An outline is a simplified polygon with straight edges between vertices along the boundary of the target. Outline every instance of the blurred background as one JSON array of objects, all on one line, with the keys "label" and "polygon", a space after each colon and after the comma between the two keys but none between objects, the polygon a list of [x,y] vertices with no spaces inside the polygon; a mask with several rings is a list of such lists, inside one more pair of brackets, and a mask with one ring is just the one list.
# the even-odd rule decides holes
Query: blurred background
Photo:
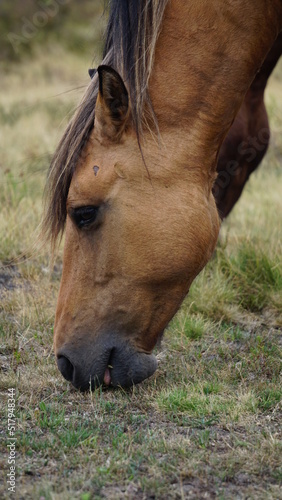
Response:
[{"label": "blurred background", "polygon": [[0,51],[1,62],[21,61],[24,56],[34,56],[36,49],[55,43],[73,52],[87,54],[91,56],[100,44],[101,40],[101,24],[99,20],[103,12],[103,0],[82,0],[78,1],[70,0],[16,0],[12,2],[8,0],[0,0],[1,13],[0,22],[1,44]]},{"label": "blurred background", "polygon": [[101,59],[103,33],[106,20],[103,0],[16,0],[12,2],[8,0],[0,0],[0,75],[0,182],[1,186],[0,201],[1,206],[0,223],[0,262],[8,262],[20,255],[28,253],[42,213],[42,198],[46,175],[51,156],[63,132],[89,81],[88,68],[95,66]]}]

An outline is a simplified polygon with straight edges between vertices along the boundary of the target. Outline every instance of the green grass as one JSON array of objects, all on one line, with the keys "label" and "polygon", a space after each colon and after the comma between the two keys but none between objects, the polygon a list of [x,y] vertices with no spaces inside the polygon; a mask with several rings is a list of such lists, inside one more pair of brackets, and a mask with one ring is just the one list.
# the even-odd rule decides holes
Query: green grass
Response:
[{"label": "green grass", "polygon": [[[79,394],[65,382],[57,370],[52,347],[54,313],[62,265],[61,249],[51,277],[48,272],[49,250],[35,246],[36,230],[42,211],[42,195],[49,158],[88,79],[86,69],[93,64],[88,51],[72,52],[57,45],[43,51],[34,46],[35,57],[16,65],[6,66],[1,75],[0,118],[1,129],[0,202],[0,261],[7,264],[0,269],[0,385],[4,434],[1,443],[0,476],[0,496],[9,499],[6,488],[7,456],[7,415],[5,411],[9,387],[16,387],[17,445],[17,498],[74,499],[204,498],[230,499],[234,498],[281,499],[281,336],[282,320],[281,219],[281,166],[282,148],[281,133],[282,72],[280,64],[272,78],[267,95],[267,101],[272,131],[272,145],[262,166],[251,178],[239,203],[221,229],[221,241],[213,258],[194,283],[180,310],[168,327],[157,356],[159,360],[158,370],[151,379],[129,390],[98,390],[87,394]],[[30,256],[21,263],[21,256]],[[78,90],[62,93],[71,88]]]}]

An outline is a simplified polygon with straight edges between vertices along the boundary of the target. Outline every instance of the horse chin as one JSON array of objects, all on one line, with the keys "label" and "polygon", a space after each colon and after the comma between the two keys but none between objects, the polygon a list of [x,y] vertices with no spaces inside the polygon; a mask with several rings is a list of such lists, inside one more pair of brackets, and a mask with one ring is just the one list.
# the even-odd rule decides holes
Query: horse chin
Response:
[{"label": "horse chin", "polygon": [[63,376],[77,389],[84,391],[95,388],[101,385],[116,387],[120,386],[126,388],[139,383],[152,375],[157,368],[157,359],[153,354],[137,351],[134,347],[127,339],[122,339],[119,335],[110,334],[102,336],[91,344],[87,344],[77,347],[74,342],[65,345],[57,351],[57,365]]}]

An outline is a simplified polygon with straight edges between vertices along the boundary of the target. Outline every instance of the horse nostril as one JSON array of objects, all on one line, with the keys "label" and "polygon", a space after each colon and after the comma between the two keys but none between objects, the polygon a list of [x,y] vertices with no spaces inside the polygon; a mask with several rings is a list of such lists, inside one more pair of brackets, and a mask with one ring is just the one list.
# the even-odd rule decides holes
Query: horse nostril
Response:
[{"label": "horse nostril", "polygon": [[57,358],[57,364],[60,371],[66,380],[67,380],[72,382],[73,380],[74,367],[70,361],[69,360],[69,359],[62,355],[59,355]]}]

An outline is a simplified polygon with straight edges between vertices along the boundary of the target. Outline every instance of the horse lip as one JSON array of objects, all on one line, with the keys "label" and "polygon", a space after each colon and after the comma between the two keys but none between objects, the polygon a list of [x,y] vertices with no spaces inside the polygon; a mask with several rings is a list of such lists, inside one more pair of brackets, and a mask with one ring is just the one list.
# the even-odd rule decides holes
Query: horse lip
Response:
[{"label": "horse lip", "polygon": [[149,377],[156,371],[158,363],[155,355],[137,351],[130,353],[129,357],[123,358],[118,352],[118,357],[116,356],[111,357],[111,365],[114,367],[110,370],[111,378],[111,385],[115,387],[119,386],[124,387],[129,387],[137,384]]}]

